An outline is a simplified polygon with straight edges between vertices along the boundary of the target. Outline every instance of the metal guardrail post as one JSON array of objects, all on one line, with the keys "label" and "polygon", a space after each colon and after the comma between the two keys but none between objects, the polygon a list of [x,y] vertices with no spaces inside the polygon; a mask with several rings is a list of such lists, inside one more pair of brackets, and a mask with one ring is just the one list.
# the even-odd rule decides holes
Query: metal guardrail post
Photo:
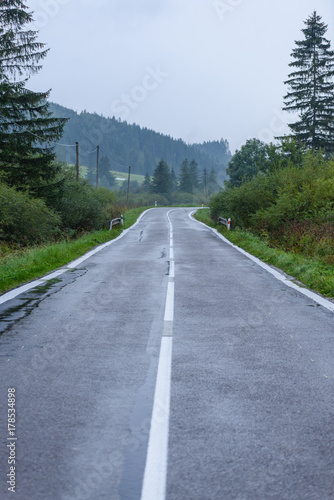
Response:
[{"label": "metal guardrail post", "polygon": [[119,224],[124,225],[124,218],[122,213],[121,216],[122,217],[116,218],[110,221],[110,230],[112,230],[113,226]]},{"label": "metal guardrail post", "polygon": [[228,230],[230,230],[231,226],[231,221],[230,217],[229,219],[224,219],[226,218],[219,217],[219,220],[218,220],[220,224],[227,226]]}]

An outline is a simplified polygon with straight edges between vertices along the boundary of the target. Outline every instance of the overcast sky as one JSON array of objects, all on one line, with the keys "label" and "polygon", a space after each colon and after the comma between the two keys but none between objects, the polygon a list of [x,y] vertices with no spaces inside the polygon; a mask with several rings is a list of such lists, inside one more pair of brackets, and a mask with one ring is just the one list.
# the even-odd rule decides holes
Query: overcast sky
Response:
[{"label": "overcast sky", "polygon": [[39,32],[39,40],[46,43],[51,49],[39,74],[30,80],[28,87],[38,92],[52,88],[51,100],[79,112],[83,110],[116,117],[192,143],[213,140],[228,139],[232,151],[244,144],[247,139],[256,137],[267,142],[287,131],[286,118],[282,113],[283,97],[287,90],[284,82],[289,72],[290,55],[296,40],[302,39],[303,22],[316,10],[329,27],[327,34],[334,50],[334,5],[333,0],[206,0],[27,0],[26,4],[34,13],[35,27]]}]

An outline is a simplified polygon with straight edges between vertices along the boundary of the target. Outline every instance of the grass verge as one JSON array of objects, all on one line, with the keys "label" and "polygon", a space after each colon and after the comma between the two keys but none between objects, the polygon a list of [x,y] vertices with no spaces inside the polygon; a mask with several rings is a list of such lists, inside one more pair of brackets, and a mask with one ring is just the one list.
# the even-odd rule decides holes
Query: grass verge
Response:
[{"label": "grass verge", "polygon": [[[0,294],[40,277],[56,269],[65,265],[88,252],[97,246],[113,239],[120,235],[123,229],[115,228],[111,231],[107,230],[96,231],[82,236],[74,240],[32,247],[30,248],[17,250],[0,259]],[[126,211],[124,215],[124,227],[125,229],[134,224],[139,216],[147,208],[137,208]]]},{"label": "grass verge", "polygon": [[229,231],[223,226],[215,224],[210,217],[210,213],[209,209],[203,209],[196,212],[195,218],[209,226],[214,227],[230,241],[266,263],[274,266],[282,270],[297,280],[305,286],[329,298],[334,298],[334,266],[326,264],[317,259],[308,258],[291,252],[286,252],[280,249],[269,247],[263,240],[249,232],[237,229]]}]

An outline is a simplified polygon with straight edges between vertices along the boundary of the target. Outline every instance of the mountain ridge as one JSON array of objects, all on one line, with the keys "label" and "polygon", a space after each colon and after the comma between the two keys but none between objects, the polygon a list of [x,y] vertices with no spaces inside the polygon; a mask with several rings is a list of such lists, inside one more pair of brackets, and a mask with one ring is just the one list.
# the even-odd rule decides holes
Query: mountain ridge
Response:
[{"label": "mountain ridge", "polygon": [[88,167],[96,165],[96,146],[100,146],[100,157],[107,157],[111,163],[113,169],[126,172],[130,164],[134,173],[152,175],[159,160],[163,158],[172,169],[178,174],[182,163],[186,157],[190,162],[193,158],[198,164],[201,171],[215,169],[219,182],[222,183],[226,177],[226,168],[231,156],[228,141],[224,139],[217,141],[211,141],[200,144],[187,144],[181,139],[175,139],[171,137],[135,124],[129,124],[114,117],[108,118],[98,114],[85,111],[79,113],[75,111],[55,103],[50,103],[50,111],[55,117],[70,118],[64,128],[64,133],[59,145],[54,149],[58,159],[70,163],[75,163],[76,156],[75,143],[79,143],[79,163]]}]

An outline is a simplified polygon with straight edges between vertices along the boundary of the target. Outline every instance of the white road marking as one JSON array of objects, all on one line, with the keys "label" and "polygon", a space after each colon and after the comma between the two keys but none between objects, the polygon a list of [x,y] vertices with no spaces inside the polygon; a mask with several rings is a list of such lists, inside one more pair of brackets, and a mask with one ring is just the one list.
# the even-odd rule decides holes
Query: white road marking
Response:
[{"label": "white road marking", "polygon": [[173,321],[174,317],[174,282],[170,281],[168,284],[167,293],[166,303],[165,310],[164,321]]},{"label": "white road marking", "polygon": [[165,500],[167,471],[168,451],[169,424],[170,402],[171,367],[172,352],[172,337],[162,337],[158,371],[154,402],[152,417],[146,464],[145,469],[141,500]]},{"label": "white road marking", "polygon": [[158,371],[154,399],[148,447],[141,499],[142,500],[165,500],[167,472],[170,400],[171,373],[174,308],[174,282],[175,274],[172,225],[169,216],[169,211],[167,217],[169,222],[170,238],[170,271],[166,297],[163,334],[161,344]]},{"label": "white road marking", "polygon": [[124,237],[126,233],[134,228],[141,220],[144,215],[149,211],[155,209],[151,208],[142,213],[134,224],[130,228],[126,229],[116,238],[105,243],[100,245],[94,249],[88,252],[81,257],[71,262],[65,266],[39,279],[33,281],[25,285],[19,287],[4,294],[0,298],[0,305],[16,297],[21,294],[42,284],[46,281],[48,281],[78,266],[83,262],[95,254],[100,251]]},{"label": "white road marking", "polygon": [[170,275],[169,273],[170,278],[175,278],[175,262],[176,261],[172,260],[170,262]]}]

